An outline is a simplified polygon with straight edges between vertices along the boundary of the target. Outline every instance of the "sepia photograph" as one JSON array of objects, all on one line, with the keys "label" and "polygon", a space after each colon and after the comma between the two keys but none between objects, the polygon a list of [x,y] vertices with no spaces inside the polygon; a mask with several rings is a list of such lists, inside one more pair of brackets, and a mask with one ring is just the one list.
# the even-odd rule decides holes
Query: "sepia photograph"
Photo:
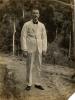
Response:
[{"label": "sepia photograph", "polygon": [[75,0],[0,0],[0,100],[74,100],[75,98]]}]

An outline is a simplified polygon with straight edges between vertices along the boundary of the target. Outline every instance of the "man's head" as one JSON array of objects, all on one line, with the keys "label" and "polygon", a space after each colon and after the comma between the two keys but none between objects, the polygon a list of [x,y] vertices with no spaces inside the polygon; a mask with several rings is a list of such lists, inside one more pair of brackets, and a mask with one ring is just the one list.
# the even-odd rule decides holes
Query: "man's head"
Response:
[{"label": "man's head", "polygon": [[32,18],[34,22],[37,22],[40,15],[39,10],[37,9],[33,9],[32,12]]}]

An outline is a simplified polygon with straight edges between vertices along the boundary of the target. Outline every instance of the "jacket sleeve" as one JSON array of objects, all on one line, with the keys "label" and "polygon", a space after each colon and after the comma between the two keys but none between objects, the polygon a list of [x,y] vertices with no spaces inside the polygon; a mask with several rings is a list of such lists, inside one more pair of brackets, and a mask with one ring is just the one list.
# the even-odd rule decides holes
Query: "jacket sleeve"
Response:
[{"label": "jacket sleeve", "polygon": [[43,28],[42,32],[43,30],[42,34],[43,32],[42,37],[42,48],[45,53],[47,50],[47,35],[46,30],[44,25],[43,24]]},{"label": "jacket sleeve", "polygon": [[21,48],[23,51],[27,51],[26,39],[27,35],[27,25],[25,23],[24,25],[21,32]]}]

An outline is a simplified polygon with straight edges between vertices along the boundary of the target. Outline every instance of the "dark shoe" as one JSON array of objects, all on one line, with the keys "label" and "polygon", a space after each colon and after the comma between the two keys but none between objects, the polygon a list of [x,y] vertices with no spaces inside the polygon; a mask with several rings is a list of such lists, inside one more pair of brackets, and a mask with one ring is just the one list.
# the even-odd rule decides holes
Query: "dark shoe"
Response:
[{"label": "dark shoe", "polygon": [[45,90],[44,89],[41,85],[35,85],[35,87],[41,90]]},{"label": "dark shoe", "polygon": [[27,86],[25,89],[28,91],[31,90],[31,86]]}]

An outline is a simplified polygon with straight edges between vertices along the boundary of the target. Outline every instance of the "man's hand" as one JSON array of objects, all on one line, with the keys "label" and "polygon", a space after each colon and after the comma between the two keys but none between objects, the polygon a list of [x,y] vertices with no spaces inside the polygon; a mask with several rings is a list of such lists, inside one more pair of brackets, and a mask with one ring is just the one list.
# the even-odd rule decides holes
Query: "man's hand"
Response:
[{"label": "man's hand", "polygon": [[46,56],[46,52],[44,50],[42,54],[44,56]]},{"label": "man's hand", "polygon": [[26,57],[27,57],[28,53],[27,51],[21,51],[23,52],[23,56]]}]

